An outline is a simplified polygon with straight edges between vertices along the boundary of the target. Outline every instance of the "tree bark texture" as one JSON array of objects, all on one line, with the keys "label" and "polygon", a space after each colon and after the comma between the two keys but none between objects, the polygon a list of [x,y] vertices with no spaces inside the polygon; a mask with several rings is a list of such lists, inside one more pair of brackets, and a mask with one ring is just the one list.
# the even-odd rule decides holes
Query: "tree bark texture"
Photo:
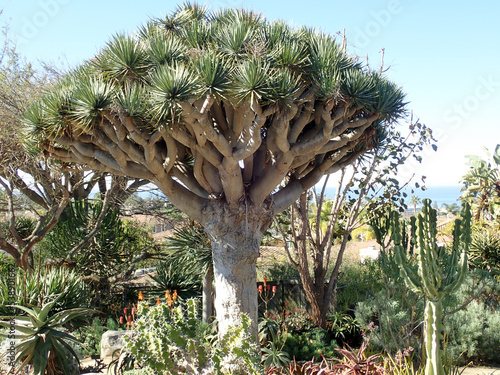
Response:
[{"label": "tree bark texture", "polygon": [[223,203],[215,203],[204,211],[204,226],[212,244],[214,272],[215,298],[214,303],[218,321],[220,338],[228,330],[230,325],[240,322],[242,314],[246,314],[252,321],[251,333],[256,340],[258,331],[257,315],[258,307],[256,261],[258,257],[262,234],[269,225],[272,219],[270,212],[263,209],[257,209],[245,205],[234,210]]}]

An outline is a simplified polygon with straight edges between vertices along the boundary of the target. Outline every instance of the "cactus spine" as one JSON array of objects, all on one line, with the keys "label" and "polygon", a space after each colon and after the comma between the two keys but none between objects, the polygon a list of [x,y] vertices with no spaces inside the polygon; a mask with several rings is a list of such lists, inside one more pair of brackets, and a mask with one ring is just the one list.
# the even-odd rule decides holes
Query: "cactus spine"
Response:
[{"label": "cactus spine", "polygon": [[425,317],[425,326],[424,330],[426,360],[425,375],[445,375],[442,362],[443,352],[443,336],[444,332],[442,300],[444,296],[451,293],[457,289],[463,281],[468,269],[467,256],[471,240],[471,230],[470,226],[471,218],[470,208],[467,204],[462,211],[462,219],[456,219],[454,225],[452,250],[449,262],[445,262],[444,249],[437,246],[437,227],[436,210],[432,209],[430,200],[426,199],[423,203],[422,213],[418,214],[416,226],[412,225],[412,239],[416,237],[416,241],[418,260],[418,270],[417,274],[410,266],[406,256],[406,249],[402,244],[406,234],[406,225],[400,219],[398,214],[394,213],[392,222],[395,258],[400,267],[401,275],[410,289],[426,298]]}]

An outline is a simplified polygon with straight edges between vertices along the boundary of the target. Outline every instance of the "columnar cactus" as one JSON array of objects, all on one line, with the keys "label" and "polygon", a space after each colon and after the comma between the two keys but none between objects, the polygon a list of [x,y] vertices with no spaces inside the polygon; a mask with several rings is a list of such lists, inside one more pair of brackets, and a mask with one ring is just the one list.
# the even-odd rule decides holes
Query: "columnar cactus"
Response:
[{"label": "columnar cactus", "polygon": [[401,275],[410,289],[426,298],[425,318],[425,346],[426,360],[425,375],[445,375],[442,363],[443,349],[443,310],[441,301],[445,295],[453,293],[464,280],[468,268],[467,255],[471,240],[471,215],[469,206],[464,207],[462,214],[462,219],[455,220],[453,233],[454,237],[450,257],[445,257],[444,250],[438,246],[437,239],[436,210],[431,208],[430,200],[426,199],[423,203],[422,213],[418,215],[416,228],[417,236],[418,274],[411,268],[406,257],[406,250],[402,243],[405,226],[402,227],[399,216],[396,212],[393,217],[393,233],[395,258],[399,265]]}]

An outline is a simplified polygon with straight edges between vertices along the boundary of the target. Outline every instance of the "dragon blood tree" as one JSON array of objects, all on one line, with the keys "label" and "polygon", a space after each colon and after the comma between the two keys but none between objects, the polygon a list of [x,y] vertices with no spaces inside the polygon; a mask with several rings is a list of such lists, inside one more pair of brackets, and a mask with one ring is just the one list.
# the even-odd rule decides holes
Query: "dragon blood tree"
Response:
[{"label": "dragon blood tree", "polygon": [[446,256],[445,249],[437,245],[437,227],[436,210],[431,208],[430,200],[424,199],[422,213],[418,215],[416,225],[412,224],[412,235],[417,250],[418,272],[414,271],[409,265],[402,239],[407,229],[405,224],[400,221],[398,213],[393,212],[392,223],[395,258],[400,267],[401,275],[410,289],[426,298],[426,302],[424,322],[424,337],[426,360],[425,375],[445,375],[442,360],[443,354],[443,337],[444,333],[442,300],[445,296],[454,292],[462,283],[468,270],[468,252],[471,241],[471,215],[470,208],[467,204],[463,210],[461,219],[456,219],[454,224],[452,248],[450,256]]},{"label": "dragon blood tree", "polygon": [[26,112],[26,123],[44,152],[61,161],[83,163],[90,169],[149,180],[164,192],[171,202],[203,226],[212,243],[216,297],[216,315],[222,333],[231,324],[241,321],[241,314],[246,313],[252,321],[256,334],[257,310],[256,265],[262,235],[276,213],[282,211],[300,196],[301,192],[315,185],[323,175],[333,173],[350,164],[380,142],[381,135],[387,136],[386,127],[406,114],[403,91],[379,72],[374,72],[346,53],[332,36],[306,28],[294,29],[280,21],[269,22],[256,13],[240,10],[209,11],[197,5],[184,5],[163,19],[153,19],[133,35],[115,35],[99,53],[63,78],[58,85]]}]

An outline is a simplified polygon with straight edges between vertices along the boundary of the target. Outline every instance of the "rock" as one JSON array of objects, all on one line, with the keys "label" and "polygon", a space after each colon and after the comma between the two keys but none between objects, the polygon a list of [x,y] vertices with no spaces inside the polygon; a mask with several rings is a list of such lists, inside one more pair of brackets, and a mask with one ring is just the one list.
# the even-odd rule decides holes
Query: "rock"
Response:
[{"label": "rock", "polygon": [[101,344],[101,352],[100,354],[101,358],[112,357],[114,352],[115,356],[119,355],[119,350],[121,350],[124,345],[123,336],[130,332],[123,330],[119,331],[109,330],[102,335]]}]

